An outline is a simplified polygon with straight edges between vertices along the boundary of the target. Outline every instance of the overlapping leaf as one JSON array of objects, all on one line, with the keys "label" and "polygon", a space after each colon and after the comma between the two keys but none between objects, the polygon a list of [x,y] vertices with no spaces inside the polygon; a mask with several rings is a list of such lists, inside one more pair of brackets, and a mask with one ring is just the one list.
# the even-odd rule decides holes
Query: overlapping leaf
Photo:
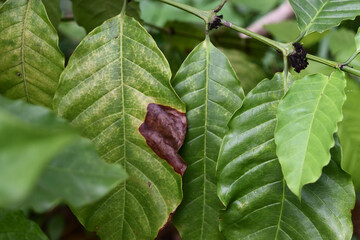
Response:
[{"label": "overlapping leaf", "polygon": [[87,140],[81,139],[75,131],[64,120],[57,117],[49,110],[43,107],[30,105],[21,101],[13,101],[0,97],[0,205],[9,207],[20,206],[34,208],[38,211],[44,211],[63,200],[72,206],[82,206],[97,200],[116,186],[125,176],[121,166],[108,164],[102,161],[96,152],[95,147]]},{"label": "overlapping leaf", "polygon": [[24,216],[23,212],[19,211],[12,211],[8,210],[0,209],[0,239],[5,240],[16,239],[39,240],[48,240],[48,237],[42,232],[40,228],[36,223],[29,220]]},{"label": "overlapping leaf", "polygon": [[[123,5],[123,0],[94,0],[90,1],[82,0],[71,0],[73,4],[73,10],[74,16],[78,24],[82,26],[89,32],[96,27],[100,25],[106,20],[117,15],[121,12]],[[127,8],[127,14],[134,17],[139,18],[139,8],[138,4],[134,1],[128,1]]]},{"label": "overlapping leaf", "polygon": [[47,12],[47,14],[52,23],[52,25],[56,27],[57,28],[60,22],[61,18],[60,0],[42,0]]},{"label": "overlapping leaf", "polygon": [[78,138],[70,146],[63,150],[46,166],[28,198],[24,202],[23,207],[30,207],[38,212],[43,212],[50,209],[60,202],[64,201],[73,207],[81,207],[97,200],[105,195],[119,183],[126,179],[126,175],[121,166],[104,162],[97,153],[94,146],[89,140]]},{"label": "overlapping leaf", "polygon": [[82,129],[83,135],[91,139],[95,144],[102,158],[108,162],[121,164],[129,176],[127,180],[104,198],[96,203],[85,208],[75,210],[80,221],[90,230],[97,232],[102,239],[155,239],[159,229],[166,223],[169,216],[182,201],[181,178],[165,160],[159,158],[147,145],[138,128],[144,121],[148,104],[154,103],[171,107],[184,113],[185,108],[170,86],[171,71],[165,58],[157,47],[155,42],[142,26],[135,20],[123,14],[109,20],[91,32],[80,44],[72,56],[67,67],[61,77],[61,82],[54,101],[55,108],[58,114],[70,120],[76,126]]},{"label": "overlapping leaf", "polygon": [[350,211],[354,204],[354,192],[352,184],[348,176],[342,172],[339,166],[333,161],[325,169],[321,178],[317,183],[308,185],[303,189],[301,203],[296,196],[292,194],[286,186],[276,154],[276,148],[274,140],[274,132],[276,124],[276,114],[278,105],[284,93],[283,81],[281,75],[277,75],[271,80],[264,80],[251,92],[246,96],[242,108],[234,115],[229,124],[230,130],[224,138],[221,148],[217,166],[218,174],[218,195],[227,208],[221,215],[220,229],[228,240],[255,239],[350,239],[352,235],[351,215]]},{"label": "overlapping leaf", "polygon": [[277,147],[277,153],[287,185],[294,194],[300,197],[302,187],[306,184],[314,182],[321,176],[322,168],[328,164],[330,160],[330,149],[334,144],[333,135],[337,130],[337,123],[342,120],[342,106],[346,98],[344,90],[346,84],[344,72],[339,71],[335,71],[330,77],[320,74],[309,75],[302,79],[298,80],[292,85],[284,98],[279,105],[277,116],[278,121],[275,133],[275,139]]},{"label": "overlapping leaf", "polygon": [[0,40],[0,93],[9,98],[16,99],[23,99],[31,103],[38,104],[51,107],[52,99],[58,83],[59,77],[64,67],[64,58],[58,47],[58,37],[56,31],[49,21],[44,7],[41,0],[10,0],[1,6],[0,11],[0,31],[1,35]]},{"label": "overlapping leaf", "polygon": [[355,17],[360,15],[360,1],[356,0],[289,0],[290,3],[297,17],[298,24],[299,28],[307,34],[315,31],[322,32],[331,28],[339,25],[343,20],[350,19],[354,19]]},{"label": "overlapping leaf", "polygon": [[358,108],[360,100],[360,88],[359,84],[350,79],[347,80],[348,85],[346,89],[346,93],[347,99],[343,107],[344,118],[339,127],[339,135],[342,147],[343,147],[343,153],[344,157],[341,163],[342,168],[347,172],[351,174],[354,184],[357,190],[360,190],[360,177],[359,173],[360,165],[360,113]]},{"label": "overlapping leaf", "polygon": [[183,239],[222,239],[218,231],[219,219],[218,213],[222,206],[216,195],[216,185],[215,168],[221,141],[227,130],[227,123],[233,114],[241,105],[244,94],[239,81],[226,56],[213,46],[208,37],[204,42],[200,43],[190,54],[184,62],[172,82],[175,89],[181,98],[187,105],[188,130],[187,137],[181,151],[181,155],[189,166],[183,177],[184,187],[184,200],[176,212],[173,221]]}]

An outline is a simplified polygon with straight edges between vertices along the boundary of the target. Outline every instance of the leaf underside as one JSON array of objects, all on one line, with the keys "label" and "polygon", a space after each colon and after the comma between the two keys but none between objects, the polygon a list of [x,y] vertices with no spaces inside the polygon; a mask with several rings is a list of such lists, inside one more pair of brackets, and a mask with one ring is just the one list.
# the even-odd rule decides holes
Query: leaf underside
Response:
[{"label": "leaf underside", "polygon": [[58,83],[59,77],[64,68],[64,57],[58,47],[58,36],[55,29],[51,24],[46,14],[46,12],[41,0],[8,0],[0,9],[0,30],[1,34],[0,41],[0,93],[6,97],[14,99],[22,99],[28,102],[51,107],[53,97]]},{"label": "leaf underside", "polygon": [[183,177],[184,199],[174,215],[173,221],[183,239],[222,239],[219,230],[219,211],[222,206],[216,195],[216,187],[215,168],[221,141],[227,130],[227,123],[233,114],[241,105],[244,94],[239,81],[226,56],[213,46],[211,42],[207,39],[196,47],[189,55],[182,65],[172,82],[175,90],[187,106],[188,130],[186,139],[180,153],[189,166]]},{"label": "leaf underside", "polygon": [[322,32],[331,28],[339,25],[343,20],[354,19],[355,17],[360,15],[360,1],[356,0],[289,0],[290,3],[297,17],[298,24],[299,28],[307,34],[315,31]]},{"label": "leaf underside", "polygon": [[354,192],[352,184],[348,176],[342,172],[338,165],[333,161],[325,168],[322,176],[318,182],[304,187],[301,202],[296,196],[292,194],[286,186],[276,154],[276,148],[274,140],[277,106],[284,93],[284,89],[281,76],[277,75],[271,80],[264,80],[251,92],[246,97],[242,107],[233,117],[229,124],[230,130],[224,138],[221,148],[217,166],[218,176],[218,195],[227,208],[221,215],[220,229],[228,240],[252,239],[350,239],[352,235],[352,228],[350,211],[354,203]]},{"label": "leaf underside", "polygon": [[278,121],[275,133],[275,140],[277,147],[277,153],[287,185],[295,195],[300,196],[302,187],[306,184],[314,182],[321,176],[322,168],[328,164],[330,160],[330,149],[334,144],[333,134],[337,131],[337,124],[342,118],[342,106],[346,98],[344,90],[346,84],[344,72],[336,71],[330,77],[320,74],[309,75],[302,79],[295,81],[279,105],[277,116]]},{"label": "leaf underside", "polygon": [[82,129],[82,134],[94,142],[100,155],[105,161],[122,165],[129,178],[112,192],[96,203],[81,209],[76,209],[76,215],[88,230],[97,232],[102,239],[154,239],[158,231],[166,222],[169,216],[176,208],[182,199],[181,178],[165,160],[159,158],[147,145],[138,129],[144,121],[147,107],[150,103],[169,106],[182,112],[186,112],[183,105],[170,86],[170,68],[164,56],[157,47],[155,42],[142,26],[133,19],[122,14],[105,22],[90,33],[80,44],[72,56],[67,67],[61,76],[60,85],[54,99],[54,105],[58,114],[69,120],[76,126]]}]

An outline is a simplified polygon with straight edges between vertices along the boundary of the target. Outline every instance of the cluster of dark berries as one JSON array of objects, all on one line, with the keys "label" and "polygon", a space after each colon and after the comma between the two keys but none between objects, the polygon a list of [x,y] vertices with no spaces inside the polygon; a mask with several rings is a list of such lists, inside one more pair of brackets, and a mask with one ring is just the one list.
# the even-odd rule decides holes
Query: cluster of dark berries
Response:
[{"label": "cluster of dark berries", "polygon": [[289,57],[291,62],[292,67],[294,67],[295,71],[299,73],[300,73],[300,71],[304,69],[308,66],[308,62],[306,57],[307,53],[303,46],[299,43],[294,43],[293,45],[295,49],[295,53],[294,51]]},{"label": "cluster of dark berries", "polygon": [[221,25],[221,20],[223,17],[223,15],[218,15],[220,16],[216,16],[214,20],[210,23],[209,24],[209,30],[216,29],[218,29],[222,24]]}]

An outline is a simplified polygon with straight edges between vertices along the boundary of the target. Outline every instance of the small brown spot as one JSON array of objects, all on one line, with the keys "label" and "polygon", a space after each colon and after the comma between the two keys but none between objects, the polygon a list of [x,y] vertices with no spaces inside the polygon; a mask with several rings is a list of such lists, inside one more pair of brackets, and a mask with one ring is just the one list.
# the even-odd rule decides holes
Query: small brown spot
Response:
[{"label": "small brown spot", "polygon": [[99,227],[98,226],[95,227],[98,231]]},{"label": "small brown spot", "polygon": [[15,74],[19,77],[21,77],[21,73],[19,72],[18,72]]},{"label": "small brown spot", "polygon": [[147,112],[145,122],[140,126],[139,131],[146,140],[146,142],[153,151],[161,158],[166,160],[174,169],[178,173],[182,176],[186,169],[186,164],[177,152],[178,152],[184,141],[186,133],[187,125],[186,115],[170,107],[151,103],[147,106]]},{"label": "small brown spot", "polygon": [[151,187],[151,182],[149,182],[147,183],[148,187]]},{"label": "small brown spot", "polygon": [[117,39],[119,37],[117,36],[116,35],[114,39]]}]

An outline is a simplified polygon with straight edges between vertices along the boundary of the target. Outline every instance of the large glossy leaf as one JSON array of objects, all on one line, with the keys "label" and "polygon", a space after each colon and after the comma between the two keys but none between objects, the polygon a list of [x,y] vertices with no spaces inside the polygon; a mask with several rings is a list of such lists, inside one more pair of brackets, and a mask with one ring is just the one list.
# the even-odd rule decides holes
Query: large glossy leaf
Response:
[{"label": "large glossy leaf", "polygon": [[47,236],[42,232],[39,226],[35,223],[27,219],[21,211],[11,211],[3,209],[0,209],[0,240],[15,240],[19,239],[36,240],[48,240]]},{"label": "large glossy leaf", "polygon": [[171,107],[183,112],[186,108],[174,92],[170,84],[171,71],[165,58],[157,47],[155,42],[142,26],[135,20],[123,14],[107,21],[88,35],[80,44],[72,56],[67,67],[61,77],[60,85],[54,100],[55,108],[58,114],[70,120],[76,126],[82,128],[83,135],[90,138],[95,143],[102,158],[108,162],[121,164],[129,176],[127,180],[104,198],[97,203],[76,211],[79,219],[89,230],[95,231],[104,239],[154,239],[158,231],[166,222],[169,216],[182,201],[181,178],[165,160],[159,158],[147,145],[138,129],[145,119],[148,104],[154,103]]},{"label": "large glossy leaf", "polygon": [[24,202],[23,207],[30,207],[38,212],[43,212],[50,209],[60,202],[64,201],[73,207],[77,208],[93,202],[102,197],[115,187],[127,177],[121,166],[114,164],[109,164],[103,161],[97,153],[93,144],[88,140],[79,138],[68,147],[59,153],[45,168],[30,195]]},{"label": "large glossy leaf", "polygon": [[360,100],[360,88],[359,84],[352,80],[348,78],[348,85],[346,89],[346,93],[347,99],[343,107],[344,118],[339,127],[339,135],[342,147],[343,147],[343,153],[344,157],[341,163],[342,168],[347,172],[351,174],[354,184],[357,190],[360,190],[360,176],[359,174],[360,164],[360,113],[358,107]]},{"label": "large glossy leaf", "polygon": [[80,138],[76,133],[64,120],[57,117],[49,110],[43,107],[30,105],[21,101],[13,101],[0,97],[0,128],[1,132],[0,139],[0,205],[10,207],[22,206],[34,208],[38,211],[45,211],[63,199],[72,206],[82,206],[99,199],[116,186],[125,176],[121,166],[108,164],[101,160],[92,144],[87,140]]},{"label": "large glossy leaf", "polygon": [[331,28],[339,25],[343,20],[350,19],[354,19],[355,17],[360,15],[360,1],[356,0],[344,0],[346,1],[338,0],[289,0],[290,3],[297,17],[298,24],[299,28],[307,34],[315,31],[322,32]]},{"label": "large glossy leaf", "polygon": [[330,149],[334,144],[333,134],[337,131],[337,124],[343,118],[341,109],[346,98],[344,90],[346,85],[345,74],[340,71],[335,71],[330,77],[320,74],[309,75],[302,79],[295,81],[280,104],[278,110],[277,117],[278,121],[275,133],[275,139],[277,147],[277,153],[287,185],[294,194],[300,197],[302,187],[306,184],[314,182],[321,176],[322,168],[328,164],[330,160]]},{"label": "large glossy leaf", "polygon": [[52,25],[56,27],[57,28],[60,22],[61,18],[60,0],[42,0],[47,12],[47,14],[52,23]]},{"label": "large glossy leaf", "polygon": [[278,105],[284,93],[282,77],[278,74],[271,80],[264,80],[251,92],[246,96],[242,108],[236,112],[229,124],[230,130],[224,138],[221,148],[217,166],[218,174],[218,195],[227,208],[221,214],[220,228],[228,240],[255,239],[350,239],[352,235],[352,228],[350,211],[354,204],[354,190],[351,182],[347,174],[343,173],[337,164],[333,162],[325,169],[321,178],[317,183],[305,186],[303,190],[301,202],[286,186],[276,154],[276,148],[274,140],[274,132],[276,124],[276,114]]},{"label": "large glossy leaf", "polygon": [[58,37],[56,31],[49,21],[44,7],[41,0],[8,0],[0,9],[0,89],[0,93],[9,98],[16,99],[23,99],[31,103],[38,104],[51,107],[52,99],[58,83],[59,77],[64,67],[64,58],[58,47]]},{"label": "large glossy leaf", "polygon": [[186,59],[176,75],[172,83],[176,91],[187,106],[188,132],[184,145],[181,150],[181,155],[189,166],[183,177],[184,189],[184,200],[175,213],[173,221],[183,240],[190,239],[221,239],[218,228],[219,222],[219,211],[222,206],[216,194],[216,185],[215,168],[221,141],[227,130],[227,123],[233,114],[241,105],[244,94],[239,81],[226,56],[213,46],[208,38],[194,49]]},{"label": "large glossy leaf", "polygon": [[[123,0],[94,0],[90,1],[82,0],[71,0],[73,4],[73,10],[74,16],[78,24],[82,26],[89,32],[96,27],[100,25],[106,20],[117,15],[121,12],[123,5]],[[139,18],[139,8],[138,4],[134,1],[128,1],[127,8],[127,14],[134,17]]]}]

